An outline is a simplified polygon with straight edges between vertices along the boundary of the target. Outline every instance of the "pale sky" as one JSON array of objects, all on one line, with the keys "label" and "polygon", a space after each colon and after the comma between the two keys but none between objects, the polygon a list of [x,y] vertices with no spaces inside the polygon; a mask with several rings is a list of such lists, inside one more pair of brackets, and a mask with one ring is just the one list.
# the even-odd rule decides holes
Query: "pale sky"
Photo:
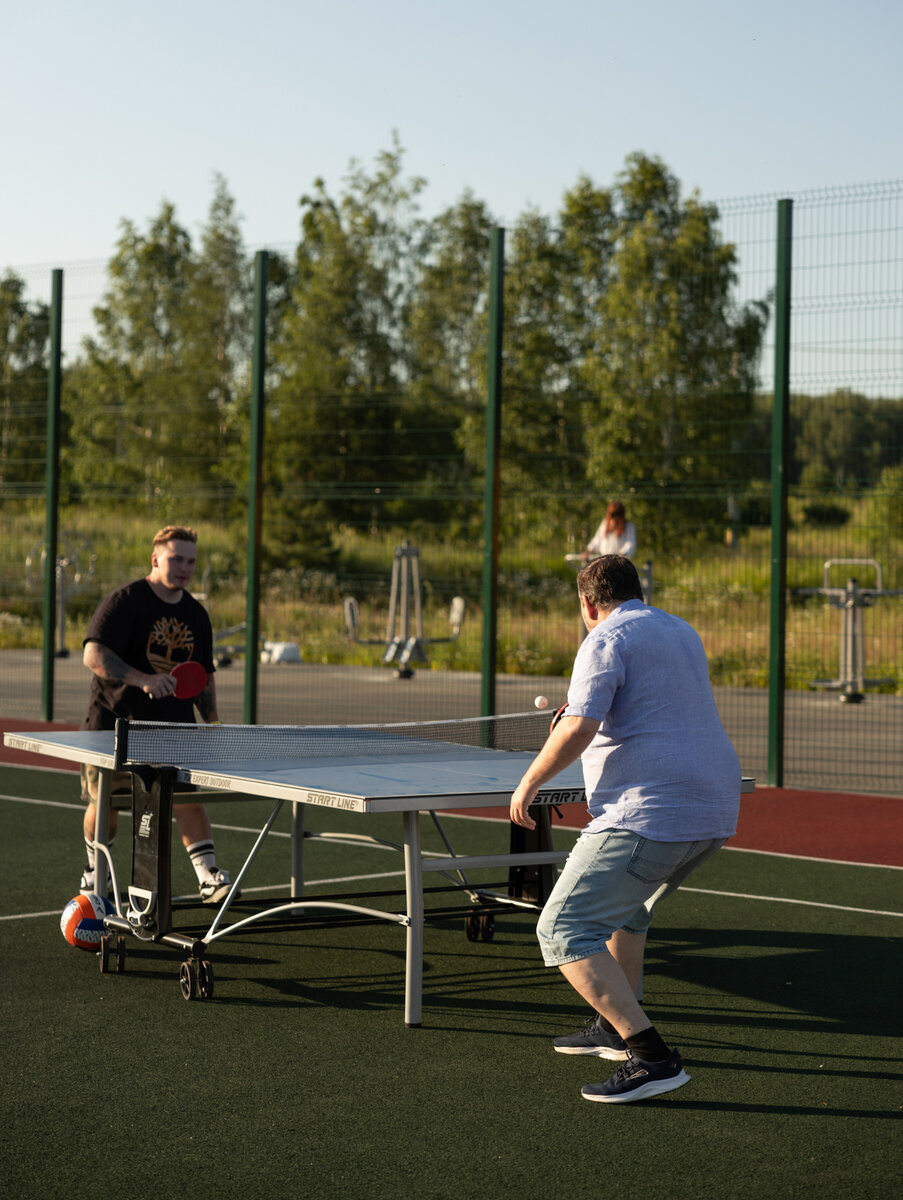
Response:
[{"label": "pale sky", "polygon": [[532,206],[553,216],[564,194],[584,172],[598,185],[611,185],[631,151],[660,156],[685,187],[713,200],[889,180],[902,177],[900,120],[903,113],[903,3],[899,0],[448,0],[115,0],[45,0],[39,5],[8,5],[2,23],[3,181],[0,187],[0,269],[106,261],[113,251],[123,216],[144,228],[166,198],[194,239],[205,219],[218,171],[235,197],[247,249],[292,245],[298,238],[299,199],[319,175],[337,195],[352,158],[369,168],[397,130],[407,174],[427,178],[421,211],[431,217],[470,189],[504,225]]}]

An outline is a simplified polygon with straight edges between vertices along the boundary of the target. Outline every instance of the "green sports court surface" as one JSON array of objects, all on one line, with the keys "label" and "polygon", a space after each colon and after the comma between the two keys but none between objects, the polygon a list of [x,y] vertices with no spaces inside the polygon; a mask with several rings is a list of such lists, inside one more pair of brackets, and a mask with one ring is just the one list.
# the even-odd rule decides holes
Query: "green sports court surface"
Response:
[{"label": "green sports court surface", "polygon": [[[70,771],[1,766],[2,870],[0,881],[4,1072],[0,1149],[7,1195],[25,1197],[191,1197],[458,1198],[462,1200],[605,1197],[642,1198],[850,1197],[883,1200],[899,1195],[903,1166],[903,869],[848,861],[852,828],[868,816],[851,808],[828,807],[837,851],[814,858],[752,850],[724,850],[659,910],[650,940],[645,1003],[655,1023],[684,1056],[691,1084],[659,1099],[616,1107],[583,1102],[579,1087],[612,1073],[610,1063],[552,1053],[551,1037],[577,1029],[586,1014],[558,974],[542,967],[530,916],[500,914],[492,942],[470,942],[457,915],[426,926],[423,1029],[404,1028],[404,932],[389,925],[310,926],[238,934],[215,945],[216,991],[212,1001],[186,1003],[177,984],[179,952],[129,939],[125,974],[101,975],[95,955],[69,948],[59,931],[58,914],[77,889],[82,862],[77,781]],[[307,855],[308,892],[351,889],[357,876],[378,890],[402,886],[401,867],[392,853],[318,841]],[[212,809],[220,863],[239,862],[253,835],[246,804],[235,800]],[[505,824],[455,816],[445,821],[458,853],[507,847]],[[251,885],[277,894],[287,878],[287,816],[258,862]],[[308,821],[314,828],[360,833],[360,816],[324,810]],[[193,890],[193,878],[185,855],[175,847],[174,892]],[[127,878],[130,820],[124,817],[114,856]],[[398,837],[393,818],[367,817],[367,832]],[[897,826],[888,821],[886,863],[900,863]],[[555,840],[566,848],[575,831],[559,827]]]}]

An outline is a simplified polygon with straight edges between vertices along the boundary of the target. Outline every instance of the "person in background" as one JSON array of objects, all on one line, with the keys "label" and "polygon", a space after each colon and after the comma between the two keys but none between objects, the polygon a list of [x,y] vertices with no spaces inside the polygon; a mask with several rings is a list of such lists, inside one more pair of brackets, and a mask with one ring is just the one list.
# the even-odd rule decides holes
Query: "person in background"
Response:
[{"label": "person in background", "polygon": [[583,553],[582,558],[586,561],[591,558],[606,554],[615,554],[634,559],[636,555],[637,534],[634,523],[626,519],[624,503],[617,501],[612,501],[607,508],[605,516]]},{"label": "person in background", "polygon": [[[218,723],[214,673],[212,628],[206,608],[187,590],[196,566],[197,533],[188,527],[171,525],[160,530],[153,539],[150,574],[118,588],[103,599],[91,619],[84,642],[84,665],[93,673],[88,710],[81,729],[87,730],[113,730],[117,717],[147,721],[195,723],[195,708],[205,723]],[[173,816],[197,877],[202,902],[218,904],[232,887],[229,873],[217,867],[211,823],[202,803],[184,801],[174,804]],[[99,776],[97,767],[82,766],[82,798],[86,804],[83,827],[88,863],[80,882],[81,892],[94,891],[96,856],[94,845]],[[176,699],[173,668],[188,659],[201,663],[209,674],[205,688],[192,699]],[[130,791],[128,774],[114,774],[113,791]],[[117,812],[111,811],[110,841],[116,832]]]}]

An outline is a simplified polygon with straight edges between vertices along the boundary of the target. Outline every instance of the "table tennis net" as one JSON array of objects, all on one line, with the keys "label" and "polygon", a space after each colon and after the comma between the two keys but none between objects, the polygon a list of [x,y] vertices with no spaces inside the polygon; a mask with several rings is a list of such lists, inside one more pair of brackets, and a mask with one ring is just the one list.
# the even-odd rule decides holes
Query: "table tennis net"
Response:
[{"label": "table tennis net", "polygon": [[396,757],[418,755],[448,755],[459,749],[464,756],[470,747],[510,751],[537,751],[548,737],[550,714],[539,711],[501,716],[390,724],[281,726],[205,725],[118,720],[116,724],[116,768],[142,764],[178,766],[185,763],[225,765],[230,762],[339,757]]}]

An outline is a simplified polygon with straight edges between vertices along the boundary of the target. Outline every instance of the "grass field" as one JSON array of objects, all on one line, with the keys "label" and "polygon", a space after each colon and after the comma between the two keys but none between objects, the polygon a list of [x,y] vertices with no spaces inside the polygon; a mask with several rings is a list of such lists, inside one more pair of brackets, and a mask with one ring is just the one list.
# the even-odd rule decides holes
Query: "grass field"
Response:
[{"label": "grass field", "polygon": [[[701,633],[708,654],[713,683],[720,686],[764,687],[768,684],[771,530],[765,526],[747,528],[731,549],[718,541],[688,542],[653,557],[654,603],[686,619]],[[341,601],[350,592],[361,602],[362,636],[380,638],[385,634],[393,550],[409,533],[391,527],[370,531],[342,527],[335,535],[338,558],[332,570],[273,570],[261,581],[260,636],[273,641],[297,641],[307,662],[364,666],[373,661],[374,647],[356,646],[347,637]],[[573,662],[576,615],[573,570],[562,559],[567,546],[527,535],[503,542],[499,566],[497,669],[503,674],[567,675]],[[482,663],[482,547],[479,540],[456,540],[434,528],[412,538],[419,547],[424,588],[424,627],[427,638],[449,635],[448,606],[454,593],[466,597],[466,617],[459,640],[429,648],[433,669],[475,671]],[[877,522],[868,496],[850,503],[851,521],[841,528],[818,528],[803,521],[801,499],[792,499],[787,571],[789,589],[820,587],[825,560],[843,558],[878,559],[883,567],[883,588],[903,588],[903,541]],[[97,574],[68,603],[69,643],[79,645],[96,603],[105,592],[142,572],[148,561],[149,520],[125,512],[112,524],[103,512],[78,506],[60,512],[60,525],[75,546],[85,537],[96,556]],[[10,512],[8,537],[0,544],[0,582],[5,599],[0,607],[0,648],[36,648],[43,642],[40,577],[26,589],[25,557],[44,537],[44,509],[35,504]],[[215,629],[230,628],[245,619],[244,528],[224,520],[202,525],[196,591],[205,590]],[[831,678],[837,665],[840,616],[822,597],[793,595],[786,611],[787,687],[805,690],[812,679]],[[899,651],[903,628],[903,595],[887,595],[869,611],[865,627],[868,674],[889,681],[879,690],[897,692],[903,687]],[[871,567],[858,571],[862,588],[876,583]],[[831,584],[846,584],[846,574],[837,566]]]},{"label": "grass field", "polygon": [[[578,1027],[584,1015],[558,974],[542,967],[530,917],[500,916],[492,943],[466,941],[460,916],[427,927],[424,1028],[410,1031],[403,1024],[404,938],[397,926],[310,927],[229,937],[215,946],[216,994],[210,1002],[185,1003],[178,990],[178,952],[129,940],[125,975],[101,975],[95,956],[67,947],[58,929],[58,912],[76,890],[81,863],[77,786],[71,773],[0,767],[5,869],[0,879],[5,1069],[0,1144],[7,1193],[24,1199],[65,1200],[92,1192],[141,1200],[199,1192],[218,1197],[504,1200],[618,1195],[628,1200],[806,1197],[886,1200],[898,1194],[903,1161],[903,1022],[899,1000],[903,878],[902,871],[725,850],[659,910],[650,943],[645,1002],[655,1022],[684,1055],[693,1082],[669,1096],[620,1108],[585,1103],[578,1090],[611,1072],[604,1062],[554,1054],[549,1039]],[[318,842],[307,853],[307,872],[323,891],[345,890],[351,877],[380,875],[363,886],[401,887],[400,865],[392,855]],[[251,840],[248,807],[233,801],[213,810],[220,862],[236,864]],[[464,853],[506,840],[507,828],[483,821],[448,818],[456,849]],[[271,837],[255,870],[254,886],[277,888],[287,875],[288,843]],[[361,818],[329,811],[309,820],[317,828],[360,831]],[[193,887],[185,854],[174,853],[174,891]],[[397,818],[367,818],[367,831],[397,838]],[[129,821],[125,818],[115,854],[121,871],[127,869]]]}]

